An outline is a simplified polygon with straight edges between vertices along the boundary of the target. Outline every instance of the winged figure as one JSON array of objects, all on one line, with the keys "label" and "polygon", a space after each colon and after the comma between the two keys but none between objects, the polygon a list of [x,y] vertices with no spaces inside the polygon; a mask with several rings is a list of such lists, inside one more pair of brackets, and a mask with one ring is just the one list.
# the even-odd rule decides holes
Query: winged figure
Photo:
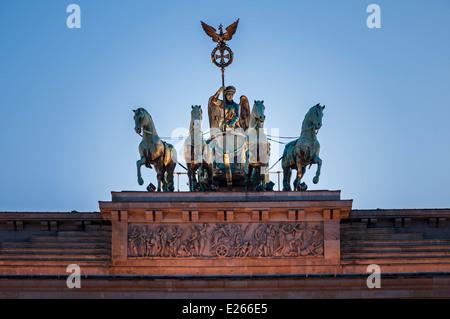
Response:
[{"label": "winged figure", "polygon": [[[227,87],[222,87],[212,96],[210,98],[208,102],[208,112],[211,131],[215,131],[225,125],[233,128],[240,127],[245,131],[249,128],[250,114],[249,103],[248,99],[245,95],[241,95],[239,104],[233,101],[233,97],[236,90],[232,85]],[[225,102],[219,99],[219,95],[223,92],[226,100]]]},{"label": "winged figure", "polygon": [[216,42],[220,44],[218,45],[225,45],[226,41],[227,41],[231,40],[237,29],[238,24],[239,22],[239,18],[238,20],[226,28],[226,32],[224,34],[222,25],[219,26],[219,33],[217,33],[216,29],[208,25],[202,21],[201,22],[203,28],[206,34],[211,37],[213,42]]}]

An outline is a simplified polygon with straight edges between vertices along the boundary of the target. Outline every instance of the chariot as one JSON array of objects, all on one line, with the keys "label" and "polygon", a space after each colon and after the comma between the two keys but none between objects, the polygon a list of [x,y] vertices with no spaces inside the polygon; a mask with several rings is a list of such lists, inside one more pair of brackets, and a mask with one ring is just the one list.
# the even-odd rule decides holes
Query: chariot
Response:
[{"label": "chariot", "polygon": [[213,180],[221,187],[227,187],[228,190],[233,186],[235,187],[244,186],[245,178],[245,173],[247,138],[246,134],[239,130],[229,129],[231,130],[217,132],[216,134],[212,135],[210,142],[208,144],[212,151],[212,168]]}]

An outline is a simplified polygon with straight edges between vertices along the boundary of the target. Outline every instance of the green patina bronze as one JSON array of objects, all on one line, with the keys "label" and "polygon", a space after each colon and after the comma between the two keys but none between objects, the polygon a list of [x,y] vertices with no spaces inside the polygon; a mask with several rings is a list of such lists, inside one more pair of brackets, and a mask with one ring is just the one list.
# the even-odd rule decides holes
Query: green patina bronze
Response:
[{"label": "green patina bronze", "polygon": [[[157,174],[157,178],[158,182],[157,191],[173,192],[174,190],[173,176],[177,160],[175,151],[172,145],[161,140],[157,133],[156,129],[150,114],[143,108],[134,109],[135,130],[138,135],[143,131],[141,143],[139,145],[139,152],[141,157],[137,162],[137,170],[138,184],[143,186],[144,180],[142,179],[140,167],[143,165],[151,169],[153,165]],[[151,190],[151,183],[146,189]]]},{"label": "green patina bronze", "polygon": [[294,190],[306,190],[307,188],[306,184],[300,182],[305,172],[308,165],[317,164],[317,170],[313,182],[317,184],[319,179],[322,162],[319,156],[320,149],[320,145],[317,138],[317,134],[322,125],[322,121],[324,106],[318,104],[310,108],[303,121],[301,135],[298,139],[287,144],[283,153],[282,163],[283,175],[283,191],[290,191],[291,189],[290,183],[291,175],[293,169],[297,170],[297,176],[294,182]]},{"label": "green patina bronze", "polygon": [[[270,144],[263,130],[263,124],[265,120],[264,109],[264,101],[255,101],[251,114],[247,97],[242,94],[238,104],[233,99],[237,89],[233,86],[224,84],[224,70],[233,60],[233,53],[226,43],[235,35],[239,19],[224,31],[221,25],[218,31],[202,22],[202,27],[217,45],[212,54],[213,63],[222,69],[222,85],[208,101],[208,112],[210,131],[210,138],[205,141],[201,130],[202,112],[201,106],[197,105],[191,107],[191,120],[189,134],[183,145],[183,154],[187,167],[190,191],[215,190],[225,186],[231,191],[233,186],[245,186],[245,190],[266,190],[266,181],[273,185],[268,178],[267,169],[270,157]],[[277,162],[282,160],[283,178],[283,191],[291,191],[290,181],[292,170],[298,171],[293,185],[295,191],[307,189],[307,185],[301,181],[308,165],[317,164],[317,169],[313,182],[318,184],[322,162],[319,156],[320,149],[317,134],[322,125],[323,111],[325,107],[318,104],[309,109],[303,121],[300,137],[286,145],[282,156]],[[150,114],[143,108],[134,109],[135,130],[138,134],[143,133],[139,148],[140,158],[137,162],[137,173],[139,186],[143,184],[140,168],[143,164],[150,168],[155,167],[158,180],[158,191],[174,191],[173,176],[177,160],[173,146],[161,140],[157,133]],[[146,189],[152,192],[155,188],[151,183]]]}]

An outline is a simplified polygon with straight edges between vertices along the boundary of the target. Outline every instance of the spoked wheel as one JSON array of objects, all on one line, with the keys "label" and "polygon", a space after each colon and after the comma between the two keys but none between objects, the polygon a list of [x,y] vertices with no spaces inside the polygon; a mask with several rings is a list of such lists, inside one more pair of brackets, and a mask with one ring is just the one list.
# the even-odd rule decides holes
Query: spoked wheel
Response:
[{"label": "spoked wheel", "polygon": [[226,257],[228,254],[228,248],[224,245],[219,245],[216,249],[216,255],[219,257]]}]

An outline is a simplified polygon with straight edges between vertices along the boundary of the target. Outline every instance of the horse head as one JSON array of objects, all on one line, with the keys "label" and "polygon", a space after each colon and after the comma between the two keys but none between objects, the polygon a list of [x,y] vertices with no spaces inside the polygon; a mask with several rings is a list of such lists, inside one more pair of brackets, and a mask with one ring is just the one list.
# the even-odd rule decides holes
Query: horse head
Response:
[{"label": "horse head", "polygon": [[135,125],[135,129],[136,133],[140,134],[141,132],[141,128],[146,132],[151,134],[153,135],[157,135],[157,133],[152,119],[150,114],[143,108],[139,108],[135,110],[132,111],[136,114],[134,115]]},{"label": "horse head", "polygon": [[135,129],[136,133],[140,134],[141,132],[141,128],[144,124],[145,118],[145,116],[141,108],[137,108],[139,109],[133,110],[134,114],[135,114],[133,118],[135,122]]},{"label": "horse head", "polygon": [[250,127],[253,127],[259,124],[260,127],[262,127],[265,120],[264,110],[265,111],[264,101],[256,101],[255,99],[251,114],[250,123]]},{"label": "horse head", "polygon": [[192,108],[191,113],[191,129],[192,129],[197,132],[200,132],[201,130],[201,123],[203,118],[202,116],[202,112],[201,105],[192,105],[191,108]]},{"label": "horse head", "polygon": [[302,129],[303,130],[313,129],[317,131],[321,128],[322,125],[323,111],[326,105],[322,106],[319,103],[310,108],[310,109],[305,117],[303,124]]}]

